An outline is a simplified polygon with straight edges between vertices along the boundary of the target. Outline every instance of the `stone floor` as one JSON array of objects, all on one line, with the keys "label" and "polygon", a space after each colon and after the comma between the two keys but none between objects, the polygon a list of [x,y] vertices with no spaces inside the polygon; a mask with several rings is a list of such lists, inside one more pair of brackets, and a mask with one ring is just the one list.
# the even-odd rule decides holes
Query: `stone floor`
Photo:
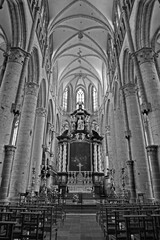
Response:
[{"label": "stone floor", "polygon": [[58,231],[58,240],[103,240],[105,239],[103,235],[103,233],[96,221],[96,215],[94,214],[88,214],[78,213],[76,214],[68,213],[65,220],[64,225],[60,226],[60,227]]}]

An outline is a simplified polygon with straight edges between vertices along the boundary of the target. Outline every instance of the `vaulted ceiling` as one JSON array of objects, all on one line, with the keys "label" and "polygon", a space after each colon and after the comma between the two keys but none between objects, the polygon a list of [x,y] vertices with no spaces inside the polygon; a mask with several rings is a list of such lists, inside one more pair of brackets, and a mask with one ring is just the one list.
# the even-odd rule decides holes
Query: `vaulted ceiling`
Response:
[{"label": "vaulted ceiling", "polygon": [[113,35],[112,15],[113,1],[115,0],[48,0],[49,4],[49,14],[50,20],[48,32],[53,42],[53,46],[52,63],[58,65],[58,73],[59,85],[63,86],[63,90],[70,82],[76,89],[80,85],[87,89],[90,83],[93,83],[96,88],[104,88],[107,69],[107,42],[109,37]]}]

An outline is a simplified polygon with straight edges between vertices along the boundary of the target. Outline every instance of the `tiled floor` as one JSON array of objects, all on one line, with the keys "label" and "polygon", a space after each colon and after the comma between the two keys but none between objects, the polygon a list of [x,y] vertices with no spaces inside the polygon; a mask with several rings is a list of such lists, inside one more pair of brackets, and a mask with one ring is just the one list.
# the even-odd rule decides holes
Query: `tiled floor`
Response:
[{"label": "tiled floor", "polygon": [[67,214],[66,217],[64,224],[64,225],[59,228],[58,233],[58,240],[103,240],[105,239],[103,235],[103,233],[96,221],[96,215],[94,214]]}]

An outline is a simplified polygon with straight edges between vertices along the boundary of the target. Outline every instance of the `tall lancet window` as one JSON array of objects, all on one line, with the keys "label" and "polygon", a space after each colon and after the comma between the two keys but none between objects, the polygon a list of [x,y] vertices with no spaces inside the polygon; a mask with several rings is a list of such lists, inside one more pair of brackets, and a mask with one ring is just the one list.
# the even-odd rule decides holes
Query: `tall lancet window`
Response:
[{"label": "tall lancet window", "polygon": [[82,88],[78,88],[80,89],[77,91],[76,99],[77,109],[79,107],[78,104],[79,103],[83,104],[82,105],[82,108],[84,108],[84,90],[83,92]]},{"label": "tall lancet window", "polygon": [[66,87],[64,92],[63,95],[63,110],[66,111],[67,111],[68,95],[68,87]]},{"label": "tall lancet window", "polygon": [[92,90],[93,92],[92,91],[93,101],[93,111],[97,111],[98,107],[98,101],[97,97],[98,97],[96,88],[94,86]]}]

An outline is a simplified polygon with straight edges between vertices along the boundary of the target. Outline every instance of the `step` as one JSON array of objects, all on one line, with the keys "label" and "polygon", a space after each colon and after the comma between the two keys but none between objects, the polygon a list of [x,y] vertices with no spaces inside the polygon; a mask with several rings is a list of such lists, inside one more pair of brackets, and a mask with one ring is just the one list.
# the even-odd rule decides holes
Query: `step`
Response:
[{"label": "step", "polygon": [[92,204],[67,204],[66,206],[65,204],[65,209],[66,213],[96,213],[97,211],[97,206]]}]

